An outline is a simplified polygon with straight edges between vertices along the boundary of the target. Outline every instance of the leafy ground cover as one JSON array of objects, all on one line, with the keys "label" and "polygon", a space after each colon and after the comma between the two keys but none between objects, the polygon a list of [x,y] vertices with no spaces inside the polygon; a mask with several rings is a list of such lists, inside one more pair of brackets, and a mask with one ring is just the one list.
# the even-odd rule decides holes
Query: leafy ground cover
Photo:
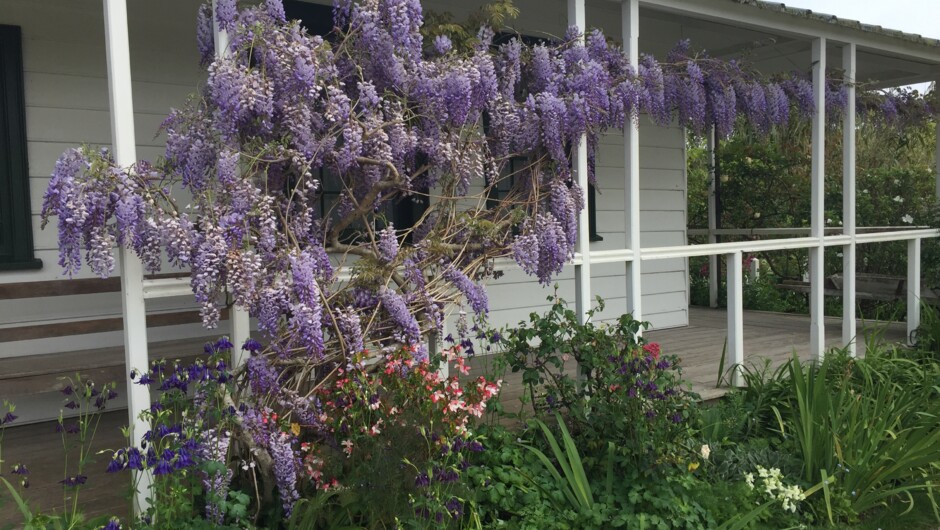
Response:
[{"label": "leafy ground cover", "polygon": [[[78,501],[56,514],[35,514],[19,499],[28,478],[28,463],[9,463],[2,468],[3,508],[20,510],[27,528],[551,528],[686,528],[931,528],[940,523],[936,488],[940,477],[940,369],[934,351],[883,345],[870,348],[866,359],[854,359],[835,349],[820,363],[801,363],[795,359],[773,371],[761,366],[744,368],[747,385],[712,405],[703,405],[681,380],[681,361],[635,335],[644,325],[625,315],[614,322],[581,324],[563,301],[555,299],[551,310],[511,329],[478,332],[479,339],[497,349],[493,375],[471,377],[459,343],[445,349],[438,360],[416,361],[406,352],[392,353],[380,364],[361,362],[342,370],[331,386],[318,388],[310,397],[319,403],[317,417],[281,417],[273,410],[255,419],[236,403],[239,372],[231,373],[222,360],[234,345],[223,339],[211,346],[212,360],[187,366],[161,362],[135,376],[139,383],[151,385],[161,396],[148,415],[152,427],[145,447],[122,447],[108,453],[108,470],[119,474],[148,469],[154,476],[153,507],[136,520],[85,519]],[[83,413],[60,424],[66,442],[87,446],[99,413],[115,393],[79,378],[62,403]],[[498,403],[501,375],[517,371],[526,387],[521,412],[508,415]],[[77,494],[84,486],[82,460],[67,467],[62,486]],[[252,447],[265,441],[284,450],[269,457]],[[450,363],[453,376],[443,377],[433,363]],[[573,359],[582,369],[576,376],[563,369]],[[4,424],[16,422],[11,409]]]}]

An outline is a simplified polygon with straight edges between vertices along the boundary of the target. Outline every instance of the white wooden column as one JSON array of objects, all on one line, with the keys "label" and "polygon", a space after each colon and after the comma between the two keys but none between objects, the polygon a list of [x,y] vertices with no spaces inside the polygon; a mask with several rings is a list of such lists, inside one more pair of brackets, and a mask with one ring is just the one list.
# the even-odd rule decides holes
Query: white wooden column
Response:
[{"label": "white wooden column", "polygon": [[[580,212],[578,220],[578,251],[581,255],[581,263],[575,266],[576,292],[576,308],[580,322],[584,323],[587,319],[587,313],[591,306],[591,274],[590,239],[588,209],[586,203]],[[582,135],[578,142],[574,164],[576,180],[587,198],[588,186],[587,147],[586,136]],[[586,29],[584,0],[568,0],[568,26],[576,26],[583,35]]]},{"label": "white wooden column", "polygon": [[231,329],[231,340],[233,347],[231,354],[231,363],[233,369],[241,366],[247,359],[248,353],[241,348],[250,337],[250,318],[247,309],[233,304],[230,311]]},{"label": "white wooden column", "polygon": [[[709,185],[707,202],[708,218],[708,243],[713,244],[717,242],[717,237],[714,232],[717,228],[717,210],[716,155],[715,151],[716,139],[716,129],[713,125],[709,131],[707,139],[707,150],[708,178]],[[718,308],[719,271],[720,260],[718,255],[710,255],[708,264],[709,304],[710,308]]]},{"label": "white wooden column", "polygon": [[744,329],[743,314],[743,275],[742,252],[738,251],[727,255],[727,308],[728,330],[726,359],[733,368],[732,379],[732,385],[736,387],[743,386],[743,379],[741,371],[744,361],[744,338],[743,333]]},{"label": "white wooden column", "polygon": [[[625,177],[625,222],[626,248],[632,252],[632,259],[626,263],[626,282],[627,310],[636,320],[643,321],[642,301],[641,259],[640,194],[639,137],[638,122],[627,120],[624,126],[624,143],[625,157],[624,161]],[[623,46],[630,64],[637,70],[639,62],[639,19],[639,0],[623,0],[621,5]]]},{"label": "white wooden column", "polygon": [[220,28],[216,14],[218,0],[212,0],[212,16],[215,52],[216,57],[220,57],[227,56],[230,52],[228,49],[229,41],[228,32]]},{"label": "white wooden column", "polygon": [[910,346],[913,342],[914,333],[920,325],[921,293],[921,241],[918,237],[908,241],[907,250],[907,279],[906,283],[907,291],[907,342]]},{"label": "white wooden column", "polygon": [[[128,167],[137,162],[134,122],[127,14],[125,0],[104,0],[103,6],[104,10],[112,143],[115,162],[119,167]],[[131,369],[149,370],[149,362],[145,303],[143,291],[143,267],[139,258],[132,252],[119,246],[119,256],[121,267],[122,300],[124,332],[125,364],[128,374]],[[151,400],[148,386],[135,384],[127,376],[126,380],[129,418],[130,442],[133,446],[141,447],[148,424],[140,419],[140,414],[150,408]],[[137,514],[147,510],[152,477],[149,471],[135,472],[135,483],[137,488],[134,509]]]},{"label": "white wooden column", "polygon": [[[250,337],[250,317],[246,308],[233,305],[230,311],[230,339],[234,346],[231,353],[231,359],[232,369],[237,368],[245,362],[247,356],[242,347]],[[216,57],[224,57],[230,55],[228,32],[220,28],[215,12],[217,5],[217,0],[212,1],[212,15],[215,51]]]},{"label": "white wooden column", "polygon": [[810,305],[811,324],[810,337],[810,353],[815,358],[821,358],[825,352],[824,303],[824,250],[823,241],[825,230],[824,201],[824,175],[825,109],[826,39],[821,37],[814,40],[812,44],[812,54],[813,90],[816,107],[811,125],[812,151],[811,174],[811,237],[818,238],[818,244],[809,249]]},{"label": "white wooden column", "polygon": [[843,313],[842,342],[852,357],[857,355],[856,298],[856,244],[855,240],[856,230],[856,111],[855,107],[856,89],[856,44],[848,43],[843,48],[843,60],[844,80],[847,87],[847,99],[843,122],[843,234],[852,237],[851,243],[843,246]]}]

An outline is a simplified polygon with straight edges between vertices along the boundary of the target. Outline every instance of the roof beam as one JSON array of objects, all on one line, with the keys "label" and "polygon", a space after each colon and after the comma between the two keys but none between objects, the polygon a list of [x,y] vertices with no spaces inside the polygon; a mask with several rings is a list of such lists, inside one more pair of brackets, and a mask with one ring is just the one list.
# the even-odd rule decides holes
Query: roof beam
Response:
[{"label": "roof beam", "polygon": [[792,15],[744,5],[726,0],[639,0],[642,7],[728,23],[738,26],[755,29],[770,30],[780,34],[811,39],[824,38],[835,43],[855,42],[859,50],[869,49],[899,57],[925,60],[933,64],[940,64],[940,52],[935,48],[859,29],[813,19],[800,20]]}]

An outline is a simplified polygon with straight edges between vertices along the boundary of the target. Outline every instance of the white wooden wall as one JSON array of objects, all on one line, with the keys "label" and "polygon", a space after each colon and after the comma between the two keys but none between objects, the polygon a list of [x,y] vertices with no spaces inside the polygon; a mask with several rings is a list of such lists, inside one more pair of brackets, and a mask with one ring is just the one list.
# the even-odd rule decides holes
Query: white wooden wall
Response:
[{"label": "white wooden wall", "polygon": [[[22,27],[27,140],[35,254],[45,265],[38,271],[0,271],[0,284],[62,279],[62,272],[58,264],[56,219],[44,230],[39,229],[42,198],[57,159],[64,150],[83,144],[106,145],[111,143],[102,3],[90,0],[0,0],[0,23]],[[153,159],[162,154],[164,140],[155,133],[171,107],[180,106],[205,78],[195,47],[195,20],[198,3],[190,0],[162,0],[158,2],[128,2],[132,54],[137,150],[140,158]],[[0,327],[66,322],[78,319],[118,317],[122,314],[119,292],[95,294],[11,300],[0,300]],[[76,336],[0,343],[0,357],[48,353],[122,344],[121,331]],[[193,337],[206,334],[199,325],[183,325],[158,328],[153,335],[154,340]],[[150,305],[157,312],[195,308],[187,299],[158,300]],[[76,278],[94,277],[86,267]]]},{"label": "white wooden wall", "polygon": [[[677,127],[658,127],[641,118],[640,137],[642,243],[644,247],[682,245],[686,243],[686,173],[684,131]],[[623,134],[611,133],[603,137],[596,157],[597,193],[597,231],[605,240],[591,244],[592,251],[623,249],[625,244],[624,201]],[[687,259],[678,258],[644,262],[642,276],[644,319],[657,329],[688,325],[688,284]],[[502,279],[488,283],[491,311],[490,323],[495,326],[510,325],[527,318],[530,312],[544,310],[549,306],[545,298],[552,294],[554,287],[543,287],[520,270],[509,270]],[[598,316],[602,319],[613,319],[626,312],[626,286],[623,266],[619,264],[593,264],[592,269],[592,297],[599,295],[605,300],[606,310]],[[559,294],[574,306],[574,268],[568,265],[558,278]]]}]

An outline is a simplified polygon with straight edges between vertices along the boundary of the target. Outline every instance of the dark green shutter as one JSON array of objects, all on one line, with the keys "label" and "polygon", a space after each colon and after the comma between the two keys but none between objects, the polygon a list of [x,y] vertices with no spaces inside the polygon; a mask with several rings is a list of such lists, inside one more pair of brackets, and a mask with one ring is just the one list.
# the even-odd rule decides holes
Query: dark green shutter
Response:
[{"label": "dark green shutter", "polygon": [[20,27],[0,25],[0,270],[39,268],[43,264],[33,257],[26,136],[21,34]]}]

